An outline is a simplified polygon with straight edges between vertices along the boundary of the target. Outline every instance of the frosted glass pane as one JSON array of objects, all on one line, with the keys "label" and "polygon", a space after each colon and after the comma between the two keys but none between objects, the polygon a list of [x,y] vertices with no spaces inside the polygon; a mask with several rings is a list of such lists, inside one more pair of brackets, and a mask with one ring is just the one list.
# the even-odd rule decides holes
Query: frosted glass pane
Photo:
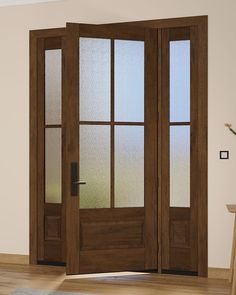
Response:
[{"label": "frosted glass pane", "polygon": [[61,128],[50,128],[45,130],[45,203],[61,203],[62,196],[61,187]]},{"label": "frosted glass pane", "polygon": [[45,108],[46,124],[61,124],[61,73],[62,69],[61,62],[62,57],[61,56],[61,48],[56,50],[49,50],[45,51]]},{"label": "frosted glass pane", "polygon": [[144,207],[144,126],[116,126],[115,131],[115,207]]},{"label": "frosted glass pane", "polygon": [[92,126],[80,125],[80,180],[84,180],[88,183],[85,185],[80,185],[80,194],[79,192],[80,200],[80,208],[105,208],[110,207],[110,126]]},{"label": "frosted glass pane", "polygon": [[144,122],[144,42],[140,41],[131,41],[115,40],[115,121],[131,121]]},{"label": "frosted glass pane", "polygon": [[190,207],[190,126],[171,126],[170,129],[170,207]]},{"label": "frosted glass pane", "polygon": [[88,121],[90,120],[101,121],[105,120],[106,121],[110,120],[110,66],[111,68],[110,61],[110,45],[111,41],[107,39],[85,38],[80,38],[80,85],[80,120]]},{"label": "frosted glass pane", "polygon": [[185,40],[183,41],[174,41],[170,42],[170,121],[174,122],[183,121],[181,122],[187,121],[186,122],[190,121],[190,40]]}]

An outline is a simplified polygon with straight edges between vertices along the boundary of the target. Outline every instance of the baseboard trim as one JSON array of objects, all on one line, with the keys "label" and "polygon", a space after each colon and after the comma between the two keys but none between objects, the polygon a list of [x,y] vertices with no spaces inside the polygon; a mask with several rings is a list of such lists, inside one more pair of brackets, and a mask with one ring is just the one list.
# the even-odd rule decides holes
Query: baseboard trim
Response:
[{"label": "baseboard trim", "polygon": [[0,253],[0,263],[17,264],[21,264],[25,265],[29,264],[29,255],[25,255],[13,254]]},{"label": "baseboard trim", "polygon": [[227,280],[229,279],[229,275],[230,269],[222,268],[208,268],[208,278],[221,279],[227,279]]}]

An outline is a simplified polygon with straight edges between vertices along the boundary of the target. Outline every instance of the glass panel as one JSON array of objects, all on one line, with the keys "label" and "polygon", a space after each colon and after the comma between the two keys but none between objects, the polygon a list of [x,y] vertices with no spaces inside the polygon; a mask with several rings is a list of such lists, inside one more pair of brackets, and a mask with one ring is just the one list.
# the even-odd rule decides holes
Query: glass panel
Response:
[{"label": "glass panel", "polygon": [[46,124],[61,124],[61,83],[62,85],[61,78],[61,49],[54,50],[46,50],[45,53],[45,116]]},{"label": "glass panel", "polygon": [[170,121],[173,122],[190,122],[190,40],[185,40],[183,41],[171,41],[170,44]]},{"label": "glass panel", "polygon": [[107,39],[85,38],[80,38],[80,120],[85,121],[93,120],[98,121],[110,121],[110,68],[111,67],[110,62],[110,45],[111,41]]},{"label": "glass panel", "polygon": [[80,180],[84,180],[88,183],[85,185],[80,185],[80,208],[105,208],[110,207],[110,126],[96,126],[80,125]]},{"label": "glass panel", "polygon": [[190,126],[171,126],[170,129],[170,207],[190,207]]},{"label": "glass panel", "polygon": [[144,41],[133,41],[115,40],[115,121],[129,121],[144,122]]},{"label": "glass panel", "polygon": [[49,128],[45,130],[45,203],[61,203],[62,196],[61,187],[61,132],[61,128]]},{"label": "glass panel", "polygon": [[115,129],[115,207],[140,207],[144,206],[144,126],[116,126]]}]

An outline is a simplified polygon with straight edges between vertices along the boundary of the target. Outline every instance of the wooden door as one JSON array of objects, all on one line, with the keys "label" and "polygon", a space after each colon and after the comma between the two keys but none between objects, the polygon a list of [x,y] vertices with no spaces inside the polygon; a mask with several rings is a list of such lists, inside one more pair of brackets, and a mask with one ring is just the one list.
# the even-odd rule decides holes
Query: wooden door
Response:
[{"label": "wooden door", "polygon": [[195,26],[190,27],[176,28],[166,28],[162,30],[162,120],[162,172],[161,170],[163,184],[162,195],[162,266],[163,272],[189,273],[198,274],[198,234],[200,234],[198,228],[198,210],[204,212],[205,208],[197,202],[199,197],[198,178],[199,173],[197,169],[198,161],[198,116],[199,112],[198,105],[198,84],[197,80],[198,70],[198,62],[197,30]]},{"label": "wooden door", "polygon": [[67,274],[132,270],[157,270],[157,264],[157,139],[157,30],[124,26],[118,29],[113,26],[101,26],[73,24],[67,24],[66,39],[64,44],[65,56],[63,129],[64,173],[64,191],[66,199],[66,206]]}]

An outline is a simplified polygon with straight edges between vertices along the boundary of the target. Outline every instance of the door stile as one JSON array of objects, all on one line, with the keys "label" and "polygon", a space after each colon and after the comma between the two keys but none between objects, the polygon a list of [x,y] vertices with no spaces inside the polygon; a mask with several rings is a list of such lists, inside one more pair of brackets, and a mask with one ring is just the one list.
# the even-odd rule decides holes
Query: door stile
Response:
[{"label": "door stile", "polygon": [[162,252],[162,262],[161,269],[169,269],[170,265],[169,260],[169,249],[170,245],[169,236],[169,177],[169,121],[169,57],[169,47],[168,43],[169,39],[169,29],[162,29],[162,54],[161,58],[162,62],[162,79],[161,83],[162,93],[162,107],[161,120],[162,128],[161,157],[162,161],[161,170],[161,181],[162,185],[161,196],[162,200],[161,201],[162,205],[161,212],[162,225],[161,223],[161,243],[163,251]]},{"label": "door stile", "polygon": [[79,152],[79,132],[78,128],[79,114],[78,108],[79,86],[79,67],[74,65],[79,65],[79,31],[77,25],[75,30],[74,25],[67,25],[64,47],[65,45],[65,56],[64,61],[65,73],[63,82],[64,86],[63,97],[64,95],[63,126],[63,145],[64,157],[63,161],[64,171],[64,189],[66,201],[66,262],[67,260],[66,271],[67,274],[74,274],[79,273],[79,229],[79,212],[78,208],[79,204],[78,199],[78,194],[74,196],[71,195],[72,180],[71,169],[71,164],[76,162],[77,168],[77,176],[78,174]]},{"label": "door stile", "polygon": [[147,29],[145,36],[145,133],[144,156],[144,170],[145,178],[144,187],[145,221],[145,269],[150,270],[157,270],[157,255],[158,251],[157,246],[157,207],[158,185],[158,176],[157,159],[158,143],[157,139],[158,123],[158,100],[157,96],[158,84],[157,69],[158,59],[157,55],[158,49],[158,34],[157,29]]},{"label": "door stile", "polygon": [[161,199],[162,193],[162,184],[161,180],[162,170],[162,150],[161,152],[162,144],[162,120],[161,122],[162,114],[162,84],[161,86],[162,80],[162,31],[161,29],[157,29],[158,33],[158,38],[157,59],[158,84],[157,88],[158,88],[157,94],[158,106],[158,119],[157,117],[158,125],[157,137],[158,139],[158,149],[157,147],[158,154],[157,158],[158,160],[158,164],[157,162],[158,168],[158,200],[157,209],[158,207],[157,216],[157,220],[158,218],[157,225],[158,226],[157,233],[158,255],[157,259],[158,263],[158,273],[161,273],[162,265],[162,233],[161,235],[162,227],[162,197]]}]

